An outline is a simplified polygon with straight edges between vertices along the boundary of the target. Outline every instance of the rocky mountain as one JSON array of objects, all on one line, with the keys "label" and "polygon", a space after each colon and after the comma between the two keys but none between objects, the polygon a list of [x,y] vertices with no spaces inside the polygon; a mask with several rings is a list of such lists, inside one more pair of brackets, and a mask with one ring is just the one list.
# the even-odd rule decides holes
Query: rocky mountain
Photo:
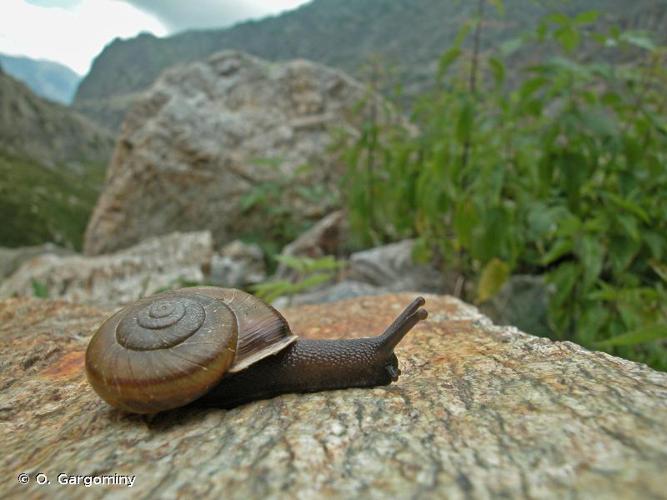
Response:
[{"label": "rocky mountain", "polygon": [[37,244],[49,241],[70,247],[79,247],[85,225],[102,183],[105,167],[114,144],[110,133],[67,107],[39,98],[24,84],[0,71],[0,221],[0,246],[11,246]]},{"label": "rocky mountain", "polygon": [[[124,113],[136,94],[149,86],[164,69],[174,64],[204,58],[213,53],[225,49],[237,49],[270,60],[304,58],[342,69],[356,76],[363,76],[365,63],[375,57],[384,67],[392,67],[408,93],[423,88],[431,79],[437,58],[450,44],[465,21],[474,16],[477,2],[466,2],[439,0],[315,0],[297,9],[274,17],[243,23],[227,29],[185,32],[168,38],[159,38],[146,34],[127,40],[115,39],[96,59],[90,72],[80,84],[74,103],[78,109],[113,128],[119,127]],[[483,43],[488,47],[535,27],[541,16],[553,9],[570,14],[596,9],[602,13],[602,22],[617,22],[630,27],[637,26],[656,30],[667,23],[667,0],[638,0],[629,4],[623,0],[573,0],[569,2],[556,1],[504,0],[504,16],[488,4]]]},{"label": "rocky mountain", "polygon": [[64,104],[70,104],[82,77],[66,66],[52,61],[31,59],[27,57],[15,56],[0,54],[0,64],[6,73],[23,82],[34,92],[41,97]]},{"label": "rocky mountain", "polygon": [[105,162],[109,157],[113,142],[111,135],[105,130],[78,113],[62,105],[45,100],[36,95],[25,85],[4,72],[0,77],[0,150],[10,154],[28,157],[46,165],[71,164],[85,162]]}]

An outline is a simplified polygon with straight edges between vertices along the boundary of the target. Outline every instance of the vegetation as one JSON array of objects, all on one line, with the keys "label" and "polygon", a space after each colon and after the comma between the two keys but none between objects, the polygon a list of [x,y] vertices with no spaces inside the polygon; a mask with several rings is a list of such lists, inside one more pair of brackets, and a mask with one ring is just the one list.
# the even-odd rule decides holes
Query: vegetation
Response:
[{"label": "vegetation", "polygon": [[259,227],[266,225],[261,223],[255,224],[255,219],[262,221],[271,220],[271,226],[260,233],[255,230],[240,233],[240,237],[245,241],[258,244],[268,258],[267,267],[271,273],[276,269],[278,262],[277,258],[283,247],[294,240],[311,226],[322,214],[308,215],[294,211],[294,205],[310,206],[318,204],[324,214],[340,206],[339,197],[328,181],[318,179],[311,175],[311,185],[306,185],[298,179],[310,175],[314,166],[307,164],[299,165],[293,172],[287,173],[280,169],[282,159],[255,158],[254,163],[263,166],[267,175],[264,180],[251,180],[252,184],[250,188],[240,199],[240,207],[243,214],[244,226]]},{"label": "vegetation", "polygon": [[2,219],[0,226],[0,246],[10,247],[43,243],[48,241],[79,250],[87,221],[104,181],[104,165],[110,156],[113,142],[109,134],[66,107],[40,98],[25,85],[6,74],[0,73],[0,212]]},{"label": "vegetation", "polygon": [[259,284],[252,287],[252,292],[269,303],[284,296],[289,298],[295,294],[304,292],[331,281],[340,270],[344,267],[344,263],[337,261],[332,255],[316,259],[305,257],[298,257],[287,255],[279,255],[274,258],[283,265],[297,273],[297,278],[293,280],[284,279],[278,280],[270,280]]},{"label": "vegetation", "polygon": [[35,161],[10,155],[0,150],[0,209],[3,219],[0,229],[0,244],[9,247],[38,244],[49,241],[65,247],[80,249],[87,221],[95,203],[104,179],[104,165],[90,165],[81,173],[74,173],[66,168],[50,169]]},{"label": "vegetation", "polygon": [[[414,118],[423,130],[414,138],[398,125],[381,130],[371,121],[362,137],[347,150],[350,170],[345,190],[355,236],[367,244],[409,236],[419,237],[418,258],[437,258],[462,274],[470,286],[462,288],[466,299],[480,302],[492,297],[511,274],[541,274],[553,287],[548,319],[555,339],[571,339],[667,370],[667,202],[667,75],[664,50],[642,33],[611,28],[596,34],[596,12],[548,15],[526,42],[537,47],[546,47],[554,56],[508,74],[506,62],[519,45],[513,41],[488,52],[481,51],[486,1],[478,0],[476,17],[464,26],[451,48],[441,56],[436,90],[419,102]],[[581,54],[599,54],[598,58],[584,58]]]}]

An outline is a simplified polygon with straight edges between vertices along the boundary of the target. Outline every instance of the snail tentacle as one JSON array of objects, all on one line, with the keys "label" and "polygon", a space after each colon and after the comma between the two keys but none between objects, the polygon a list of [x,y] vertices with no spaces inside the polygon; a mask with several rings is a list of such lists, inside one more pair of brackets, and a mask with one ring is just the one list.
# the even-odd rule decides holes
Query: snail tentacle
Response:
[{"label": "snail tentacle", "polygon": [[408,306],[404,310],[381,335],[377,337],[382,350],[386,353],[392,353],[395,347],[404,337],[418,322],[426,319],[428,315],[427,311],[420,308],[425,304],[425,300],[422,296],[418,297]]}]

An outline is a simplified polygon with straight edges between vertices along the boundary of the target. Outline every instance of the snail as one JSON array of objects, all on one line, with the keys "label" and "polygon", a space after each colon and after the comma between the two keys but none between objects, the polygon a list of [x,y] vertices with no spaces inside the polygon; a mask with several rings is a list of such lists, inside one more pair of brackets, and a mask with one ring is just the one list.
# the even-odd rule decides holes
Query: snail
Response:
[{"label": "snail", "polygon": [[302,393],[356,387],[371,387],[385,385],[397,380],[400,372],[393,349],[417,323],[427,317],[422,296],[413,301],[380,336],[364,338],[331,340],[302,339],[292,333],[284,317],[275,309],[261,300],[240,290],[211,287],[196,287],[161,293],[130,304],[106,320],[91,338],[84,359],[88,381],[100,397],[114,407],[134,413],[155,413],[191,404],[228,409],[254,400],[270,398],[285,393]]}]

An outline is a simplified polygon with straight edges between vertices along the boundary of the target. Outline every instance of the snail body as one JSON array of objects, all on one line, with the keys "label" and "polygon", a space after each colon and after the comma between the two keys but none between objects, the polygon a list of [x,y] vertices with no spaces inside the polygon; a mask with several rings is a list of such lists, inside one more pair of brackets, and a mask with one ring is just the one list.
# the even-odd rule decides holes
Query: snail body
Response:
[{"label": "snail body", "polygon": [[135,413],[154,413],[194,403],[200,405],[225,408],[286,393],[387,385],[397,380],[400,373],[394,347],[416,323],[426,317],[423,298],[417,298],[380,336],[356,339],[316,340],[299,338],[292,333],[286,320],[279,312],[259,299],[240,290],[211,287],[196,287],[167,292],[135,302],[108,318],[93,336],[86,352],[86,374],[93,389],[112,406]]}]

